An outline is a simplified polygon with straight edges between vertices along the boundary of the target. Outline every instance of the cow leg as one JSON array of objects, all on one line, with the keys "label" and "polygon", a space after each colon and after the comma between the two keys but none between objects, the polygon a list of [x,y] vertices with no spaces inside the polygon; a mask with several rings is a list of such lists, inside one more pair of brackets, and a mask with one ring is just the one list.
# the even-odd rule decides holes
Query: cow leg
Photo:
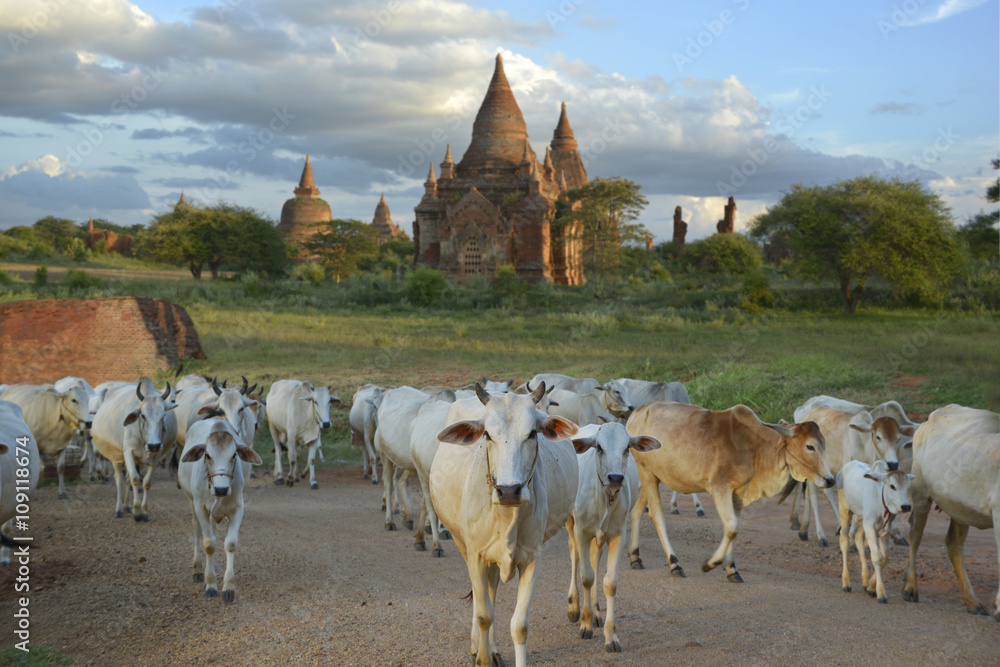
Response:
[{"label": "cow leg", "polygon": [[57,462],[57,467],[59,490],[59,499],[69,500],[69,497],[65,487],[64,475],[66,452],[66,447],[60,453]]},{"label": "cow leg", "polygon": [[115,462],[112,464],[114,472],[117,493],[116,494],[116,499],[115,518],[121,518],[124,516],[123,509],[124,483],[122,467],[121,463]]},{"label": "cow leg", "polygon": [[577,581],[579,569],[580,555],[578,551],[578,540],[580,539],[576,534],[576,527],[575,516],[571,514],[565,524],[568,536],[568,548],[571,566],[571,574],[569,587],[567,597],[568,601],[567,616],[570,622],[575,623],[580,620],[580,610],[579,593]]},{"label": "cow leg", "polygon": [[408,481],[412,474],[410,470],[397,468],[398,473],[398,478],[394,484],[398,498],[401,511],[403,515],[403,525],[408,530],[413,530],[413,525],[408,488]]},{"label": "cow leg", "polygon": [[803,491],[803,502],[801,522],[798,532],[798,537],[803,541],[808,541],[808,534],[811,518],[811,512],[814,506],[815,490],[811,482],[803,482],[804,486]]},{"label": "cow leg", "polygon": [[439,542],[438,523],[437,517],[431,501],[429,489],[429,478],[418,470],[417,475],[422,495],[421,510],[414,534],[415,549],[419,551],[425,551],[425,522],[429,523],[432,536],[433,555],[438,556],[443,556],[443,550]]},{"label": "cow leg", "polygon": [[142,515],[143,509],[139,501],[139,493],[140,479],[133,453],[130,449],[126,449],[124,453],[125,465],[128,474],[129,482],[133,490],[132,501],[133,503],[132,510],[133,517],[136,522],[142,521]]},{"label": "cow leg", "polygon": [[285,485],[291,487],[299,478],[299,471],[297,462],[298,448],[298,440],[293,436],[285,436],[290,438],[284,443],[288,458],[289,470],[285,480]]},{"label": "cow leg", "polygon": [[202,536],[201,531],[201,525],[198,516],[198,512],[195,507],[192,517],[192,527],[194,539],[194,549],[192,565],[193,572],[192,576],[193,582],[200,583],[204,581],[204,574],[201,559],[202,552],[201,543]]},{"label": "cow leg", "polygon": [[945,541],[949,558],[954,568],[959,584],[963,603],[969,613],[989,615],[988,610],[978,600],[971,585],[967,572],[964,566],[964,543],[968,534],[969,526],[952,518],[947,532]]},{"label": "cow leg", "polygon": [[851,592],[851,586],[849,568],[849,536],[851,513],[847,505],[845,496],[841,492],[839,503],[838,513],[840,526],[839,539],[842,557],[842,590],[845,592]]},{"label": "cow leg", "polygon": [[696,493],[692,493],[691,497],[693,501],[697,516],[701,517],[705,517],[705,512],[702,504]]},{"label": "cow leg", "polygon": [[894,515],[889,525],[889,532],[895,544],[901,546],[909,546],[909,543],[902,533],[902,531],[896,521],[897,517]]},{"label": "cow leg", "polygon": [[649,505],[649,512],[663,549],[668,560],[671,576],[685,577],[684,573],[674,552],[671,546],[667,535],[662,505],[659,490],[659,484],[657,481],[655,489],[651,487],[646,495],[646,499]]},{"label": "cow leg", "polygon": [[[859,529],[857,525],[858,519],[854,516],[854,523],[851,529],[850,535],[854,537],[855,541],[855,545],[860,557],[861,567],[862,586],[871,596],[872,592],[869,588],[870,581],[867,566],[867,560],[864,548],[864,542],[865,532],[863,528]],[[873,547],[869,546],[870,550],[874,551]]]},{"label": "cow leg", "polygon": [[237,548],[239,533],[244,511],[243,503],[240,501],[229,520],[229,526],[224,544],[226,553],[226,569],[223,583],[222,598],[224,602],[231,603],[235,600],[235,574],[234,570],[235,552]]},{"label": "cow leg", "polygon": [[526,667],[526,644],[529,627],[530,609],[534,591],[537,557],[519,569],[519,578],[517,598],[514,612],[510,624],[511,633],[515,650],[515,667]]},{"label": "cow leg", "polygon": [[385,529],[389,531],[397,530],[393,518],[392,506],[395,465],[388,457],[383,460],[384,509],[385,515]]},{"label": "cow leg", "polygon": [[[0,549],[0,566],[5,567],[9,567],[11,563],[12,552],[12,548],[7,546],[2,546]],[[4,523],[0,529],[4,536],[10,538],[13,531],[13,525],[14,519],[11,519]]]},{"label": "cow leg", "polygon": [[725,567],[729,581],[735,583],[743,583],[733,561],[733,545],[738,529],[740,512],[734,508],[732,493],[732,489],[727,486],[709,488],[724,528],[723,539],[714,554],[702,564],[702,571],[706,572],[720,565]]},{"label": "cow leg", "polygon": [[142,515],[141,521],[149,521],[148,506],[148,495],[151,484],[151,479],[154,467],[151,460],[147,467],[143,480]]},{"label": "cow leg", "polygon": [[677,491],[672,491],[670,503],[670,513],[676,515],[680,515],[679,509],[677,504],[679,495]]},{"label": "cow leg", "polygon": [[198,515],[201,526],[202,534],[202,544],[205,555],[205,570],[204,574],[205,586],[205,593],[206,597],[217,597],[218,593],[217,588],[217,579],[214,562],[214,553],[217,543],[210,513],[203,507],[198,506]]},{"label": "cow leg", "polygon": [[282,444],[279,432],[275,425],[269,421],[268,424],[274,447],[275,458],[274,469],[274,484],[279,486],[284,484],[284,476],[282,464]]},{"label": "cow leg", "polygon": [[589,544],[590,550],[590,557],[589,562],[581,556],[581,562],[584,567],[581,581],[584,593],[583,616],[581,620],[581,639],[589,639],[593,637],[593,627],[601,627],[597,594],[596,577],[599,565],[602,546],[596,538],[588,535],[585,544]]},{"label": "cow leg", "polygon": [[829,542],[826,536],[821,522],[819,510],[820,503],[819,501],[818,490],[815,484],[808,482],[811,506],[812,504],[813,515],[816,525],[817,540],[820,547],[825,547],[829,546]]},{"label": "cow leg", "polygon": [[373,484],[378,484],[377,463],[377,457],[374,446],[374,430],[369,428],[368,423],[366,425],[362,444],[366,463],[370,467],[371,479]]},{"label": "cow leg", "polygon": [[604,622],[605,651],[610,652],[621,652],[622,648],[616,633],[615,612],[615,600],[618,582],[618,569],[623,541],[621,534],[608,538],[608,559],[607,568],[603,583],[606,605],[606,614]]},{"label": "cow leg", "polygon": [[792,491],[792,497],[791,512],[789,517],[790,529],[793,530],[798,531],[800,527],[799,510],[800,495],[797,488]]},{"label": "cow leg", "polygon": [[884,604],[888,602],[886,596],[882,573],[885,562],[885,550],[887,543],[884,537],[880,537],[874,524],[865,523],[863,527],[871,556],[873,568],[873,573],[868,586],[868,594],[877,598],[878,602]]},{"label": "cow leg", "polygon": [[909,520],[910,524],[910,552],[906,578],[903,590],[903,600],[910,602],[918,602],[919,598],[916,568],[916,557],[922,538],[927,519],[932,505],[932,501],[918,474],[911,487],[911,499],[912,507]]},{"label": "cow leg", "polygon": [[[480,667],[491,667],[492,656],[490,634],[494,618],[494,600],[490,594],[488,580],[488,570],[496,566],[487,566],[473,554],[469,554],[468,567],[472,589],[474,611],[471,632],[471,653],[475,658],[475,666]],[[383,481],[391,479],[391,475],[383,467]],[[382,463],[386,465],[387,460]]]},{"label": "cow leg", "polygon": [[[1000,572],[1000,519],[996,518],[1000,516],[1000,512],[994,503],[993,515],[994,519],[994,527],[995,539],[997,546],[998,570]],[[1000,622],[1000,588],[998,588],[998,592],[995,601],[995,612],[993,615],[994,619]]]},{"label": "cow leg", "polygon": [[308,457],[307,461],[310,481],[310,487],[313,491],[319,488],[319,487],[315,477],[315,458],[318,451],[322,455],[321,444],[321,438],[318,438],[309,444],[308,449]]}]

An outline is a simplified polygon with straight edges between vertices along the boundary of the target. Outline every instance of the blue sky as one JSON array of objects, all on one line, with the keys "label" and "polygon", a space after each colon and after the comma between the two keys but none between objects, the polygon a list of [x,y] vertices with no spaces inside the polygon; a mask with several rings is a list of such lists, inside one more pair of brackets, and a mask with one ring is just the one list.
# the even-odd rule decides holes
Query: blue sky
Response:
[{"label": "blue sky", "polygon": [[729,194],[737,200],[740,229],[795,183],[820,184],[870,173],[920,180],[946,200],[959,223],[986,206],[983,194],[993,174],[988,162],[1000,153],[1000,48],[998,3],[975,0],[850,1],[833,4],[766,3],[745,0],[687,3],[678,2],[390,0],[321,3],[310,0],[218,0],[206,3],[109,0],[23,0],[0,8],[0,230],[51,214],[83,221],[92,215],[124,224],[143,223],[176,202],[182,187],[189,199],[211,204],[221,199],[255,207],[276,219],[298,180],[306,152],[310,153],[318,186],[336,216],[370,220],[383,190],[395,221],[409,231],[430,159],[439,163],[449,142],[457,160],[463,152],[497,52],[501,53],[536,152],[544,152],[564,100],[591,177],[620,175],[640,183],[650,201],[642,220],[661,241],[670,238],[673,207],[681,205],[693,239],[711,233]]}]

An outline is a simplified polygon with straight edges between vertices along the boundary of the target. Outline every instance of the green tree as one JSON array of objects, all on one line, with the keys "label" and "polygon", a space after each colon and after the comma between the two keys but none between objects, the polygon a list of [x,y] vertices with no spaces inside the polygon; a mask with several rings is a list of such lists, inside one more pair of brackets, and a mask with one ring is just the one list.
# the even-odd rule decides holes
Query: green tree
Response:
[{"label": "green tree", "polygon": [[599,178],[565,193],[567,206],[563,207],[556,221],[556,225],[580,224],[578,233],[583,243],[583,258],[585,272],[604,277],[616,274],[620,269],[625,258],[623,244],[643,243],[651,235],[643,225],[635,222],[648,203],[647,199],[639,192],[641,186],[630,180],[619,177]]},{"label": "green tree", "polygon": [[32,226],[35,238],[45,244],[52,247],[58,253],[68,252],[73,238],[79,238],[81,233],[75,222],[69,219],[57,218],[53,216],[48,216],[35,222]]},{"label": "green tree", "polygon": [[377,234],[371,225],[354,219],[337,219],[315,225],[318,231],[305,243],[306,248],[322,262],[338,284],[342,278],[357,272],[359,263],[363,257],[375,254],[377,250]]},{"label": "green tree", "polygon": [[140,234],[136,242],[137,253],[141,256],[158,262],[187,265],[194,278],[200,280],[203,269],[210,256],[209,250],[201,245],[194,230],[204,224],[205,211],[189,206],[177,206],[173,210],[155,216],[149,227]]},{"label": "green tree", "polygon": [[845,313],[854,313],[870,277],[879,275],[901,292],[937,297],[947,282],[959,270],[961,259],[949,211],[938,195],[927,190],[917,181],[886,180],[875,176],[865,176],[824,186],[805,187],[797,183],[770,211],[757,217],[751,224],[751,236],[760,239],[783,234],[790,247],[793,272],[815,283],[833,279],[840,285]]},{"label": "green tree", "polygon": [[715,273],[724,273],[732,275],[743,275],[763,265],[761,248],[742,234],[730,233],[715,233],[709,237],[687,244],[685,259],[695,267]]},{"label": "green tree", "polygon": [[[225,265],[233,268],[242,274],[251,271],[275,275],[283,271],[288,248],[274,222],[255,209],[224,203],[208,209],[214,228],[223,230],[225,234],[225,242],[218,255],[218,265]],[[216,277],[215,270],[212,277]]]},{"label": "green tree", "polygon": [[[989,213],[982,212],[972,218],[964,225],[959,228],[959,236],[967,247],[970,257],[975,261],[996,260],[1000,251],[1000,231],[997,226],[1000,221],[1000,208],[994,207]],[[1000,176],[987,188],[986,201],[993,204],[1000,202]],[[995,159],[991,161],[994,170],[1000,170],[1000,159]]]}]

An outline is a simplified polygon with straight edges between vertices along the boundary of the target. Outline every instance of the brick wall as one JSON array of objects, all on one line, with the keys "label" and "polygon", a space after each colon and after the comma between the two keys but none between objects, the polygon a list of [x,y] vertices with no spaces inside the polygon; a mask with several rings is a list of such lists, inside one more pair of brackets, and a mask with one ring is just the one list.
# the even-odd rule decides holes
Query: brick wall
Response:
[{"label": "brick wall", "polygon": [[93,385],[109,380],[131,380],[177,366],[182,358],[205,359],[193,323],[183,307],[166,301],[142,297],[117,297],[97,299],[48,299],[24,301],[0,305],[0,383],[47,383],[67,375],[83,377]]}]

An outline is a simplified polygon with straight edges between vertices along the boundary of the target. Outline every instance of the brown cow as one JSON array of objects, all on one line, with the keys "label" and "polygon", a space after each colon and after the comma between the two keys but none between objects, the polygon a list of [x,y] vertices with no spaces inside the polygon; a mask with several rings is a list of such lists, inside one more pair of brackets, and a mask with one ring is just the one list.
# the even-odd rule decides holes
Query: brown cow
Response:
[{"label": "brown cow", "polygon": [[[707,491],[711,494],[724,527],[724,536],[715,553],[701,565],[705,572],[723,564],[730,582],[743,582],[734,564],[732,551],[742,509],[761,497],[775,495],[781,491],[790,475],[798,481],[812,481],[821,487],[832,487],[835,482],[824,453],[826,442],[814,422],[781,426],[761,422],[749,407],[738,405],[719,412],[683,403],[654,402],[638,408],[628,420],[627,429],[632,436],[647,435],[663,443],[660,449],[646,453],[634,453],[640,476],[640,494],[649,504],[650,512],[673,575],[684,576],[667,537],[659,491],[660,482],[683,494]],[[629,554],[633,569],[643,568],[638,552],[638,526],[644,503],[639,501],[632,510],[632,532]]]}]

